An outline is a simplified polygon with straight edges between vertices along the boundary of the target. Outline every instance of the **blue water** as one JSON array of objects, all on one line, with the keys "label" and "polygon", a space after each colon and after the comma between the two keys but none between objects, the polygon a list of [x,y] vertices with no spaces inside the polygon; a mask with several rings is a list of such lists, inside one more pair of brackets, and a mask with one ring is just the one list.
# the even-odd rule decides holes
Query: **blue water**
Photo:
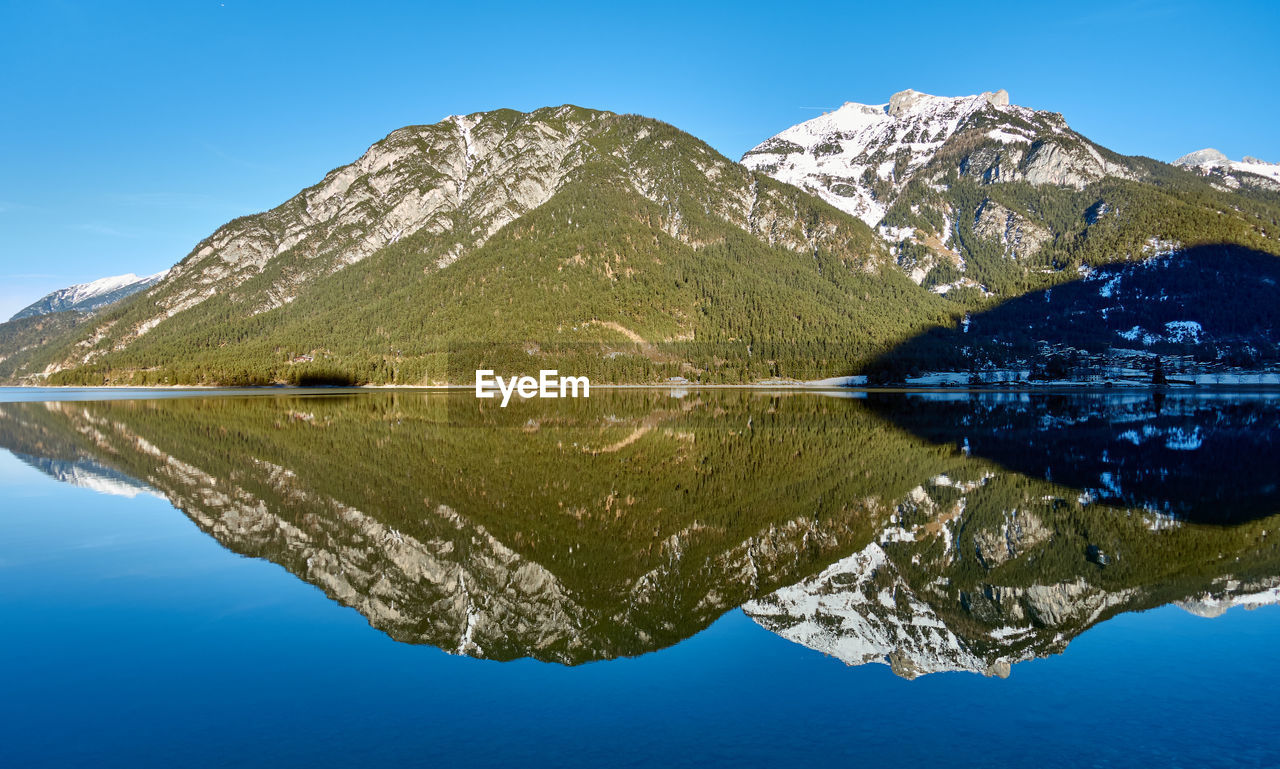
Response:
[{"label": "blue water", "polygon": [[346,766],[374,764],[464,766],[890,766],[1185,767],[1280,766],[1280,739],[1274,729],[1280,608],[1232,609],[1214,620],[1169,607],[1117,617],[1082,634],[1062,655],[1019,663],[1008,680],[951,672],[905,681],[880,664],[852,668],[765,631],[736,610],[676,646],[633,658],[568,667],[525,660],[503,663],[452,656],[433,648],[396,643],[276,564],[232,555],[164,500],[144,494],[129,500],[60,484],[5,453],[0,455],[0,660],[0,766]]}]

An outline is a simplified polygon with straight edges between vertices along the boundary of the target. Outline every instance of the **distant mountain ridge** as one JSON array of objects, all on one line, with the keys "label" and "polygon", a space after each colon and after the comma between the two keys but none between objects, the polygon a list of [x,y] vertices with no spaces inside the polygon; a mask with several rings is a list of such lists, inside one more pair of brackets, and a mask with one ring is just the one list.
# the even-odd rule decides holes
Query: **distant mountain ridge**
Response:
[{"label": "distant mountain ridge", "polygon": [[1271,163],[1255,157],[1245,156],[1241,161],[1232,161],[1224,153],[1212,148],[1206,148],[1183,156],[1173,162],[1173,165],[1190,169],[1208,177],[1219,187],[1225,189],[1239,189],[1242,185],[1280,192],[1280,163]]},{"label": "distant mountain ridge", "polygon": [[132,273],[102,278],[84,283],[76,284],[50,293],[17,312],[9,320],[13,320],[65,311],[92,312],[108,306],[155,285],[167,275],[168,269],[149,276],[140,277]]}]

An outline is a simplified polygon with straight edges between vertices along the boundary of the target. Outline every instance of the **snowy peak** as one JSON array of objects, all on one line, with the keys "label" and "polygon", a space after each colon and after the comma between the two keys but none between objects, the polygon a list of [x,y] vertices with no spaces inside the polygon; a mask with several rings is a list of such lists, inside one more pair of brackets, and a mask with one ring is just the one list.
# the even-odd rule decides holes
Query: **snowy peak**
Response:
[{"label": "snowy peak", "polygon": [[77,303],[103,296],[138,283],[157,280],[168,271],[164,271],[151,276],[141,277],[132,273],[116,276],[106,277],[85,283],[74,285],[65,289],[60,292],[67,301]]},{"label": "snowy peak", "polygon": [[84,458],[73,460],[64,460],[45,457],[37,457],[15,452],[16,457],[58,481],[106,495],[134,498],[140,494],[156,495],[155,491],[149,486],[95,460]]},{"label": "snowy peak", "polygon": [[1240,607],[1251,610],[1261,607],[1280,604],[1280,586],[1272,585],[1260,590],[1241,589],[1240,583],[1235,579],[1225,581],[1223,585],[1200,596],[1175,603],[1179,607],[1192,614],[1210,619],[1219,617],[1231,608]]},{"label": "snowy peak", "polygon": [[[911,280],[943,295],[955,289],[1000,294],[1000,287],[989,288],[981,274],[1006,273],[1008,267],[989,263],[970,272],[974,256],[997,254],[1024,269],[1058,234],[1042,216],[1020,202],[1010,182],[1075,192],[1105,178],[1139,179],[1142,168],[1071,130],[1061,115],[1012,104],[1007,90],[996,90],[965,96],[937,96],[909,89],[893,94],[886,105],[849,104],[785,130],[746,153],[741,161],[750,168],[809,191],[874,228],[895,247],[898,265]],[[992,206],[972,195],[973,187],[988,188]],[[1052,189],[1037,194],[1063,197]]]},{"label": "snowy peak", "polygon": [[951,671],[968,671],[1007,678],[1012,663],[1022,660],[1023,655],[992,654],[989,660],[974,652],[966,641],[955,633],[924,598],[918,595],[879,544],[874,544],[830,566],[817,576],[745,604],[742,611],[759,625],[789,640],[831,656],[851,666],[876,663],[889,665],[897,675],[910,679],[927,674]]},{"label": "snowy peak", "polygon": [[1215,148],[1205,148],[1185,155],[1174,161],[1173,165],[1185,167],[1215,167],[1226,166],[1231,162],[1225,154]]},{"label": "snowy peak", "polygon": [[[888,104],[867,104],[848,101],[838,109],[787,129],[746,153],[744,162],[754,167],[764,165],[767,160],[760,155],[776,154],[789,143],[815,152],[817,156],[841,154],[868,150],[891,141],[911,149],[924,150],[930,145],[939,145],[954,133],[963,119],[987,107],[999,110],[1010,108],[1008,92],[1003,90],[962,97],[939,97],[908,89],[894,94]],[[1013,110],[1032,112],[1014,106]]]},{"label": "snowy peak", "polygon": [[1203,175],[1223,177],[1221,184],[1234,190],[1243,181],[1254,181],[1240,178],[1236,174],[1250,174],[1268,180],[1261,185],[1270,189],[1280,189],[1280,163],[1270,163],[1253,156],[1245,156],[1241,161],[1234,161],[1217,149],[1207,148],[1186,154],[1174,161],[1174,165],[1197,171]]},{"label": "snowy peak", "polygon": [[[1034,154],[1032,144],[1047,137],[1068,139],[1068,130],[1060,115],[1012,105],[1006,90],[956,97],[937,96],[906,89],[893,95],[887,105],[872,105],[850,102],[835,110],[787,129],[750,150],[741,161],[749,167],[809,190],[873,227],[880,223],[902,189],[925,170],[930,179],[949,170],[933,163],[941,150],[959,134],[973,135],[972,143],[1007,148],[1019,163]],[[1052,150],[1042,151],[1038,167],[1010,176],[1038,183],[1053,183],[1076,187],[1105,173],[1103,161],[1095,153],[1077,163]],[[1067,141],[1073,152],[1089,155],[1077,142]]]},{"label": "snowy peak", "polygon": [[900,118],[919,108],[924,108],[930,111],[963,105],[980,106],[984,104],[996,107],[1006,107],[1010,104],[1008,91],[1002,89],[994,92],[985,92],[976,96],[958,97],[940,97],[908,89],[894,94],[890,100],[887,111],[890,116]]},{"label": "snowy peak", "polygon": [[107,277],[71,286],[48,294],[15,314],[10,320],[65,311],[93,312],[155,285],[170,272],[166,270],[143,278],[132,273]]}]

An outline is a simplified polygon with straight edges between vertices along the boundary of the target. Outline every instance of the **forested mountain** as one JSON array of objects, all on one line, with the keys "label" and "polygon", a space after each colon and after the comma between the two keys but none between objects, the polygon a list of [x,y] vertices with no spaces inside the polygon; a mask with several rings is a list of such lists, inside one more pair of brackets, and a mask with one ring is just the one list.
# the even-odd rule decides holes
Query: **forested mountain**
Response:
[{"label": "forested mountain", "polygon": [[955,308],[913,285],[893,267],[888,249],[863,223],[808,194],[727,160],[702,142],[658,121],[564,106],[526,114],[508,110],[451,117],[437,124],[401,129],[276,209],[230,222],[201,243],[149,292],[96,317],[62,340],[8,361],[9,375],[57,383],[245,383],[326,381],[426,383],[446,380],[450,349],[506,341],[518,346],[510,365],[529,369],[529,350],[537,350],[543,364],[590,358],[591,374],[607,379],[648,380],[677,375],[714,382],[778,376],[814,377],[849,369],[899,340],[957,318]]},{"label": "forested mountain", "polygon": [[[1084,357],[1101,366],[1175,358],[1179,366],[1263,368],[1280,364],[1274,274],[1280,247],[1280,197],[1260,160],[1232,163],[1206,151],[1184,158],[1186,168],[1111,152],[1070,129],[1061,115],[1012,105],[1004,91],[954,99],[904,91],[884,105],[851,104],[780,133],[733,163],[690,135],[652,119],[565,106],[525,113],[499,109],[401,129],[275,209],[232,221],[207,238],[153,287],[91,316],[0,325],[0,380],[39,384],[443,383],[468,381],[477,366],[512,372],[556,367],[603,381],[737,382],[869,373],[889,380],[911,370],[1047,367],[1052,360]],[[1124,275],[1130,298],[1112,291]]]}]

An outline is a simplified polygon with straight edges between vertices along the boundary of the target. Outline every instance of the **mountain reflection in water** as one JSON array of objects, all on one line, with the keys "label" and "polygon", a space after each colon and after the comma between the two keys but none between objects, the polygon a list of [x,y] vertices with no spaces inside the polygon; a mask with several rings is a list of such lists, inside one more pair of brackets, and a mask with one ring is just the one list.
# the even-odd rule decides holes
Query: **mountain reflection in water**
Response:
[{"label": "mountain reflection in water", "polygon": [[1059,652],[1078,634],[1115,614],[1172,603],[1211,617],[1229,606],[1280,602],[1276,468],[1280,400],[1274,397],[1123,394],[925,396],[878,393],[864,399],[735,390],[673,392],[601,390],[585,401],[522,401],[502,410],[463,394],[409,392],[0,404],[0,446],[59,480],[118,495],[155,490],[226,548],[281,565],[397,640],[500,661],[526,657],[569,664],[641,654],[676,644],[737,606],[772,632],[855,665],[883,661],[904,677],[954,669],[1004,676],[1017,661]]}]

